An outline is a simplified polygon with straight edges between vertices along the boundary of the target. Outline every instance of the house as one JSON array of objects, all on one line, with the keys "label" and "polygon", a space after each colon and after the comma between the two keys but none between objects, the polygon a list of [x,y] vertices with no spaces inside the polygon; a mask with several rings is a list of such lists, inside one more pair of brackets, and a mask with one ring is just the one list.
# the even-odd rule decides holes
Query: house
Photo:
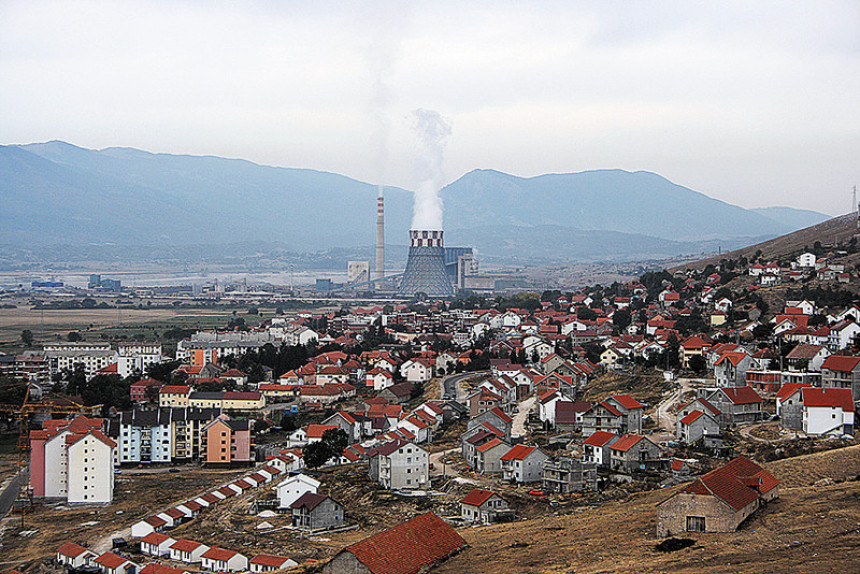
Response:
[{"label": "house", "polygon": [[137,574],[140,568],[137,564],[126,558],[110,552],[105,553],[92,560],[93,565],[99,568],[102,574]]},{"label": "house", "polygon": [[802,419],[803,431],[812,435],[830,435],[834,436],[853,435],[854,431],[854,401],[850,390],[842,388],[827,388],[823,389],[808,387],[800,389],[802,395],[803,409]]},{"label": "house", "polygon": [[267,572],[289,568],[298,565],[297,562],[286,557],[267,554],[258,554],[249,560],[250,571],[254,573]]},{"label": "house", "polygon": [[145,402],[153,398],[157,399],[160,389],[165,385],[160,381],[148,378],[146,379],[142,379],[130,385],[130,400],[134,402]]},{"label": "house", "polygon": [[800,389],[812,386],[806,383],[784,383],[776,395],[776,413],[780,418],[780,425],[785,428],[795,430],[803,430],[803,401]]},{"label": "house", "polygon": [[497,494],[491,491],[475,488],[460,501],[460,516],[464,521],[473,523],[486,524],[502,521],[511,521],[514,517],[514,513],[508,506],[507,502]]},{"label": "house", "polygon": [[500,406],[502,402],[502,397],[498,394],[485,389],[478,389],[468,396],[467,401],[469,408],[470,418],[474,418],[488,411]]},{"label": "house", "polygon": [[481,414],[470,419],[466,427],[470,429],[482,426],[486,423],[491,425],[495,428],[501,430],[506,437],[510,437],[513,421],[514,420],[499,407],[494,407],[493,409],[486,411]]},{"label": "house", "polygon": [[660,459],[661,455],[660,447],[649,438],[641,435],[627,433],[609,446],[610,458],[610,470],[629,473],[647,469],[653,461]]},{"label": "house", "polygon": [[170,556],[171,560],[188,563],[194,563],[201,562],[203,554],[208,551],[211,547],[195,541],[184,539],[180,539],[170,546]]},{"label": "house", "polygon": [[131,536],[137,538],[142,538],[153,532],[159,532],[167,526],[167,521],[157,516],[150,516],[132,525],[131,530]]},{"label": "house", "polygon": [[377,397],[385,399],[392,404],[401,404],[406,402],[411,398],[413,391],[415,391],[417,387],[411,382],[403,382],[388,387],[384,389],[377,394]]},{"label": "house", "polygon": [[140,547],[141,553],[157,557],[166,556],[170,556],[170,547],[177,541],[172,538],[164,534],[157,532],[153,532],[140,539]]},{"label": "house", "polygon": [[822,364],[822,388],[846,388],[852,390],[853,399],[856,401],[860,400],[860,357],[835,355],[830,355]]},{"label": "house", "polygon": [[720,434],[720,428],[716,416],[710,411],[706,409],[704,410],[694,410],[683,416],[678,416],[676,424],[676,438],[680,443],[688,445],[693,444],[697,442],[707,435],[715,436]]},{"label": "house", "polygon": [[85,565],[99,555],[74,542],[67,542],[58,548],[56,555],[56,561],[70,568],[78,568]]},{"label": "house", "polygon": [[824,361],[832,354],[824,345],[813,345],[802,343],[794,347],[786,356],[786,360],[789,370],[803,372],[811,371],[816,372],[820,372]]},{"label": "house", "polygon": [[827,341],[827,345],[830,350],[834,352],[854,345],[860,332],[860,325],[851,319],[846,319],[836,323],[830,327],[830,331]]},{"label": "house", "polygon": [[590,436],[599,431],[605,431],[618,434],[626,432],[626,423],[624,414],[613,404],[607,401],[603,402],[594,404],[582,417],[582,432],[583,436]]},{"label": "house", "polygon": [[175,568],[153,562],[146,565],[140,570],[140,574],[189,574],[189,572],[182,568]]},{"label": "house", "polygon": [[542,478],[543,463],[548,457],[538,446],[516,445],[501,457],[503,479],[510,482],[523,483],[539,482]]},{"label": "house", "polygon": [[762,419],[762,412],[763,400],[751,387],[737,387],[718,388],[706,398],[720,413],[718,420],[721,426],[757,422]]},{"label": "house", "polygon": [[622,415],[623,430],[626,432],[640,433],[642,429],[642,422],[645,406],[629,395],[624,394],[610,396],[605,402],[615,407]]},{"label": "house", "polygon": [[429,452],[405,439],[397,439],[378,446],[368,451],[367,456],[369,460],[368,472],[371,479],[378,482],[384,489],[416,489],[426,487],[429,483]]},{"label": "house", "polygon": [[330,497],[310,492],[307,492],[291,504],[293,526],[306,530],[313,531],[341,527],[344,522],[344,509],[342,505]]},{"label": "house", "polygon": [[610,462],[610,458],[609,447],[618,440],[619,436],[614,433],[606,431],[596,431],[589,436],[583,443],[583,462],[608,467]]},{"label": "house", "polygon": [[333,557],[323,569],[323,574],[407,574],[416,573],[463,550],[467,545],[466,541],[437,515],[429,512],[347,547]]},{"label": "house", "polygon": [[657,534],[662,537],[675,535],[685,532],[732,532],[759,507],[779,496],[779,481],[755,463],[744,457],[738,457],[726,464],[698,478],[658,505],[658,521]]},{"label": "house", "polygon": [[399,371],[402,377],[407,381],[414,384],[419,384],[429,381],[433,376],[434,363],[428,359],[415,358],[407,361],[401,365]]},{"label": "house", "polygon": [[243,571],[248,569],[248,560],[245,556],[234,551],[213,546],[202,555],[201,560],[201,567],[205,570],[216,572],[236,572]]},{"label": "house", "polygon": [[367,372],[366,377],[366,385],[373,388],[375,391],[379,391],[394,385],[394,379],[391,371],[378,367],[377,367]]},{"label": "house", "polygon": [[581,428],[584,414],[591,408],[592,404],[587,401],[578,401],[572,402],[560,401],[555,403],[556,412],[554,417],[556,429],[560,432],[572,432]]},{"label": "house", "polygon": [[308,492],[316,494],[321,484],[321,482],[304,474],[298,474],[285,479],[276,486],[276,490],[279,502],[279,508],[284,509],[290,508],[293,502],[297,500],[304,494]]},{"label": "house", "polygon": [[724,387],[737,387],[746,385],[746,372],[756,367],[756,363],[752,356],[744,352],[726,352],[719,357],[714,365],[714,374],[717,386]]},{"label": "house", "polygon": [[475,449],[474,459],[469,462],[473,469],[477,472],[485,474],[502,474],[502,469],[501,458],[511,449],[511,445],[505,442],[499,438],[495,437]]},{"label": "house", "polygon": [[549,493],[566,494],[585,491],[592,491],[597,489],[597,464],[566,456],[559,456],[545,460],[543,467],[542,484],[544,490]]}]

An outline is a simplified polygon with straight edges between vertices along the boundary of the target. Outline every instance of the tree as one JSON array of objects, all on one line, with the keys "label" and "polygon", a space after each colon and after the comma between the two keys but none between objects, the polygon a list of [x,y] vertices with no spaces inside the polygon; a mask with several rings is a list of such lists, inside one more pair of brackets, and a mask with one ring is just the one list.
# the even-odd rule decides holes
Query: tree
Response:
[{"label": "tree", "polygon": [[21,332],[21,340],[27,347],[31,347],[34,339],[32,331],[28,329],[26,329]]},{"label": "tree", "polygon": [[698,374],[704,373],[706,369],[706,363],[705,358],[701,355],[694,355],[690,357],[688,362],[689,368],[693,371]]},{"label": "tree", "polygon": [[72,331],[67,334],[67,340],[70,342],[77,342],[82,340],[82,337],[80,333],[76,331]]},{"label": "tree", "polygon": [[338,455],[348,446],[349,438],[345,431],[339,428],[335,429],[328,429],[322,433],[322,441],[330,446],[334,454]]},{"label": "tree", "polygon": [[317,468],[325,464],[333,455],[332,451],[330,446],[324,442],[318,441],[307,445],[303,450],[303,458],[305,465],[309,468]]},{"label": "tree", "polygon": [[619,330],[619,332],[625,330],[631,323],[631,315],[629,311],[625,309],[618,309],[613,315],[613,322]]}]

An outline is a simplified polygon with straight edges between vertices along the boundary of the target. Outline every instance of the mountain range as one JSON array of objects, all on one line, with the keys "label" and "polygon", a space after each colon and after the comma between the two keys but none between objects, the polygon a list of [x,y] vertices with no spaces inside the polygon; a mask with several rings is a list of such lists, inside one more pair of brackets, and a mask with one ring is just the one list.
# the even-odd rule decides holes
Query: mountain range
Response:
[{"label": "mountain range", "polygon": [[[270,242],[296,252],[372,246],[375,236],[376,186],[341,175],[313,170],[265,166],[242,160],[205,156],[156,154],[130,148],[85,149],[62,141],[0,147],[0,245],[186,245]],[[590,260],[629,260],[712,252],[718,247],[729,249],[784,234],[829,219],[829,215],[784,207],[750,210],[726,203],[674,183],[655,173],[601,170],[523,178],[491,170],[473,170],[442,189],[447,245],[472,245],[485,257],[549,262],[575,258]],[[385,187],[386,243],[405,245],[412,215],[412,192],[394,187]]]}]

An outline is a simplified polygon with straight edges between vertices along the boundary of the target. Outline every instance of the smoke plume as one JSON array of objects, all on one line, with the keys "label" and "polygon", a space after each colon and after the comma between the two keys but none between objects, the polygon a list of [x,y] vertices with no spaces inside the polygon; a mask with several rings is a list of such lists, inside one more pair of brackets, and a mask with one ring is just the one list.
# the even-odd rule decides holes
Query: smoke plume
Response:
[{"label": "smoke plume", "polygon": [[422,146],[421,155],[416,159],[415,170],[417,185],[415,197],[411,230],[443,230],[443,204],[439,192],[444,181],[442,166],[445,146],[452,130],[450,122],[434,110],[418,109],[413,112],[414,129],[420,140]]}]

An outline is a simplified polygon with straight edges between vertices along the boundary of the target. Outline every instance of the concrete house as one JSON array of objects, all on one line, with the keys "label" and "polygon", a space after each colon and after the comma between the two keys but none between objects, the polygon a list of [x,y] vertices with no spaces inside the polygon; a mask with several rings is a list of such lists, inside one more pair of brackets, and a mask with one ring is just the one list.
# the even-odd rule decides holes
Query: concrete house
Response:
[{"label": "concrete house", "polygon": [[466,541],[438,516],[431,512],[416,517],[395,527],[377,534],[345,548],[333,557],[323,569],[323,574],[393,574],[416,573],[459,552],[467,546]]},{"label": "concrete house", "polygon": [[513,419],[508,415],[499,407],[495,407],[470,419],[466,427],[470,429],[481,426],[485,423],[491,424],[493,427],[502,431],[506,437],[509,437],[512,429]]},{"label": "concrete house", "polygon": [[756,362],[751,355],[741,352],[728,352],[721,355],[714,364],[714,374],[717,386],[722,387],[737,387],[746,385],[746,372],[756,367]]},{"label": "concrete house", "polygon": [[609,446],[610,456],[610,467],[612,471],[631,473],[646,469],[661,457],[661,448],[647,437],[635,434],[625,434]]},{"label": "concrete house", "polygon": [[201,556],[201,568],[215,572],[240,572],[248,569],[248,560],[245,556],[234,551],[217,547],[212,547]]},{"label": "concrete house", "polygon": [[541,482],[542,476],[543,463],[548,457],[538,446],[516,445],[501,457],[503,479],[510,482],[521,483]]},{"label": "concrete house", "polygon": [[825,388],[844,388],[852,390],[853,399],[856,401],[860,400],[860,357],[849,356],[831,355],[826,359],[822,365],[822,386]]},{"label": "concrete house", "polygon": [[727,464],[698,478],[658,505],[658,521],[657,534],[662,537],[675,535],[685,532],[732,532],[759,507],[779,496],[779,481],[755,463],[744,457],[737,457]]},{"label": "concrete house", "polygon": [[170,547],[177,541],[172,538],[164,534],[156,532],[152,532],[141,539],[140,544],[141,553],[157,557],[166,556],[170,556]]},{"label": "concrete house", "polygon": [[645,408],[644,405],[629,395],[624,394],[610,396],[605,402],[615,407],[622,415],[623,431],[633,433],[640,433],[642,428],[642,420]]},{"label": "concrete house", "polygon": [[591,462],[587,463],[579,459],[567,456],[558,456],[545,461],[543,467],[542,485],[544,490],[549,493],[568,494],[585,491],[592,491],[597,489],[597,464]]},{"label": "concrete house", "polygon": [[186,539],[178,539],[170,548],[170,556],[171,560],[188,563],[194,563],[201,562],[202,556],[211,547],[198,542]]},{"label": "concrete house", "polygon": [[625,416],[615,405],[605,401],[593,405],[582,417],[582,432],[583,436],[590,436],[599,431],[621,434],[626,431]]},{"label": "concrete house", "polygon": [[248,465],[253,463],[251,445],[251,438],[252,420],[232,420],[226,415],[222,415],[203,427],[203,433],[205,437],[205,461],[207,465],[228,467]]},{"label": "concrete house", "polygon": [[618,440],[619,435],[606,431],[596,431],[589,436],[583,443],[583,462],[597,464],[595,465],[609,467],[610,459],[609,447]]},{"label": "concrete house", "polygon": [[719,420],[721,426],[758,422],[762,419],[762,412],[763,400],[752,388],[744,386],[742,387],[734,387],[718,388],[707,397],[708,401],[720,411]]},{"label": "concrete house", "polygon": [[776,413],[780,418],[780,425],[785,428],[793,430],[803,430],[803,402],[801,389],[812,385],[804,383],[784,383],[776,395]]},{"label": "concrete house", "polygon": [[289,568],[298,565],[297,562],[286,557],[267,554],[258,554],[249,560],[250,571],[254,573],[267,572]]},{"label": "concrete house", "polygon": [[475,488],[465,497],[460,502],[460,515],[463,520],[469,522],[483,524],[490,524],[495,522],[512,520],[514,516],[514,512],[509,509],[508,504],[504,499],[497,494],[491,491]]},{"label": "concrete house", "polygon": [[94,559],[99,555],[74,542],[67,542],[58,548],[56,555],[56,561],[70,568],[78,568],[85,565],[90,561]]},{"label": "concrete house", "polygon": [[476,448],[474,462],[471,466],[477,472],[485,474],[501,474],[503,469],[501,459],[511,448],[511,445],[498,438],[494,438]]},{"label": "concrete house", "polygon": [[839,388],[823,389],[808,387],[800,389],[803,406],[802,421],[803,431],[811,435],[830,435],[834,436],[853,435],[854,431],[854,417],[855,411],[854,402],[850,390]]},{"label": "concrete house", "polygon": [[293,526],[306,530],[313,531],[340,527],[344,522],[344,509],[342,505],[328,496],[307,492],[291,504]]},{"label": "concrete house", "polygon": [[715,415],[710,411],[706,409],[704,410],[694,410],[682,417],[678,417],[676,425],[676,438],[678,442],[689,445],[693,444],[702,439],[705,435],[715,436],[720,434],[720,427]]},{"label": "concrete house", "polygon": [[136,574],[140,571],[140,566],[128,559],[111,552],[106,552],[92,560],[93,565],[99,568],[102,574]]},{"label": "concrete house", "polygon": [[293,502],[297,500],[303,495],[308,492],[316,494],[321,484],[321,482],[304,474],[299,474],[287,478],[281,482],[275,487],[279,502],[279,508],[284,509],[290,508]]},{"label": "concrete house", "polygon": [[397,439],[376,447],[368,451],[369,465],[368,469],[370,478],[378,482],[384,489],[416,489],[426,487],[429,483],[429,455],[426,450],[405,439]]}]

